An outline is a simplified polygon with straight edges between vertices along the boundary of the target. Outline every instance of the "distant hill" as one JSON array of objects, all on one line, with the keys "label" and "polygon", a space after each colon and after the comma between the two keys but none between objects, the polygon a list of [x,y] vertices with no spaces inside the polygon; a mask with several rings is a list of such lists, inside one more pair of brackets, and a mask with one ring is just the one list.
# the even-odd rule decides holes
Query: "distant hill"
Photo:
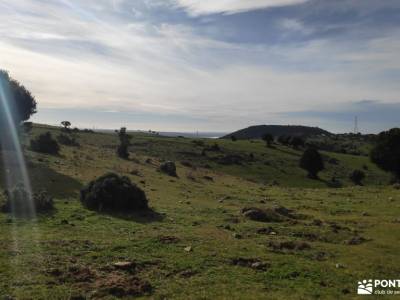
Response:
[{"label": "distant hill", "polygon": [[238,139],[257,139],[261,138],[264,134],[268,133],[274,136],[280,136],[284,135],[291,136],[304,136],[329,135],[333,134],[317,127],[300,126],[288,125],[256,125],[258,126],[253,126],[243,129],[237,131],[227,135],[221,138],[229,138],[234,135]]}]

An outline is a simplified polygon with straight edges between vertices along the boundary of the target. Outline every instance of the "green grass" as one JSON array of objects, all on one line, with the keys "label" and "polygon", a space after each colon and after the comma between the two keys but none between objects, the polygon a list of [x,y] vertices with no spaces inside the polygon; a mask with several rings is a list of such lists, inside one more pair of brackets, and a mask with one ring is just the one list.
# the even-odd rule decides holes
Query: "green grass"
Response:
[{"label": "green grass", "polygon": [[[59,157],[27,152],[32,183],[35,189],[47,188],[56,198],[56,211],[52,214],[40,216],[36,222],[20,220],[13,222],[7,214],[0,214],[0,296],[10,295],[18,299],[68,299],[78,295],[97,298],[95,292],[112,274],[107,268],[116,261],[134,261],[139,266],[132,275],[151,284],[152,291],[140,297],[156,299],[317,299],[357,298],[355,292],[357,280],[368,278],[396,279],[400,269],[399,247],[400,224],[393,221],[400,217],[400,191],[377,183],[386,183],[390,176],[369,163],[366,157],[324,153],[339,160],[339,166],[328,165],[328,169],[321,174],[321,181],[309,180],[297,165],[300,152],[285,147],[267,148],[259,141],[203,141],[207,144],[219,143],[223,153],[208,153],[206,158],[200,155],[202,148],[195,146],[191,139],[157,137],[141,134],[134,134],[132,151],[134,160],[124,161],[115,156],[117,137],[111,134],[80,133],[78,138],[81,148],[63,147]],[[139,215],[115,215],[101,214],[87,210],[79,202],[79,190],[82,185],[108,171],[112,171],[128,176],[146,192],[151,207],[156,213],[155,217],[149,218]],[[245,219],[239,211],[245,206],[270,207],[275,204],[282,205],[305,217],[279,223],[261,223]],[[178,178],[169,177],[156,171],[161,160],[190,161],[199,168],[193,170],[178,163]],[[253,153],[256,161],[242,165],[224,166],[217,163],[213,157],[234,153],[244,156]],[[365,163],[369,167],[365,187],[353,187],[347,179],[349,170],[362,167]],[[269,243],[290,240],[307,242],[312,248],[303,251],[293,250],[273,251]],[[255,259],[268,264],[266,271],[232,264],[234,258]],[[72,267],[92,270],[91,280],[80,282],[68,272]],[[334,172],[347,187],[339,189],[327,188],[326,182]],[[345,242],[358,235],[369,240],[359,245],[349,245]],[[50,130],[56,137],[58,129],[46,127],[34,127],[33,135]],[[272,226],[277,235],[258,234],[257,229]],[[177,238],[172,243],[164,243],[165,237]],[[280,185],[271,187],[267,184],[276,179]],[[315,219],[322,220],[322,226],[313,225]],[[141,176],[131,175],[131,170],[137,170]],[[213,177],[213,181],[203,179],[205,175]],[[193,251],[187,252],[183,249],[190,245]],[[335,232],[333,223],[341,228]],[[206,164],[210,165],[210,169],[201,168]],[[145,163],[149,157],[153,163]],[[113,295],[102,295],[108,299]],[[62,275],[55,275],[57,269]]]}]

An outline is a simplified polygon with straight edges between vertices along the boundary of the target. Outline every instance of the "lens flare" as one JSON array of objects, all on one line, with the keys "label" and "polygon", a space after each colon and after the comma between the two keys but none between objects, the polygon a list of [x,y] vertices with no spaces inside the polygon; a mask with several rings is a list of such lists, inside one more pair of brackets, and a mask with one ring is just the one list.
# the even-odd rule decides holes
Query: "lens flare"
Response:
[{"label": "lens flare", "polygon": [[[0,123],[1,129],[0,136],[1,148],[5,174],[6,185],[9,191],[20,185],[26,192],[26,197],[23,197],[23,213],[26,217],[35,218],[36,214],[34,204],[32,198],[32,190],[24,156],[22,150],[17,127],[14,117],[16,112],[15,102],[8,83],[3,76],[0,76]],[[16,211],[12,211],[14,217],[15,215]]]}]

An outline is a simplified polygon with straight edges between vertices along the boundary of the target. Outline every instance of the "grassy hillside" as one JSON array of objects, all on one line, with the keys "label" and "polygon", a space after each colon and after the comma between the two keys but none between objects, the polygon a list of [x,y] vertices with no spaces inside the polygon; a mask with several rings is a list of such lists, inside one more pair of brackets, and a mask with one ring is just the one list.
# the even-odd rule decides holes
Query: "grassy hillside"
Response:
[{"label": "grassy hillside", "polygon": [[[400,233],[400,193],[392,187],[374,185],[388,182],[389,176],[370,164],[366,157],[327,153],[323,154],[338,160],[339,164],[328,164],[319,181],[309,180],[298,166],[299,152],[286,147],[266,148],[263,142],[251,141],[205,140],[201,142],[189,139],[160,137],[141,134],[134,134],[131,160],[121,160],[114,155],[118,137],[112,134],[94,133],[77,133],[80,147],[63,147],[60,156],[50,156],[27,151],[29,171],[35,189],[47,188],[56,198],[56,211],[52,214],[40,216],[36,222],[20,220],[14,221],[6,214],[0,214],[0,295],[24,299],[80,299],[84,297],[112,299],[129,286],[131,296],[158,299],[265,299],[356,298],[355,291],[357,281],[372,276],[376,278],[397,278],[400,268],[398,237]],[[147,193],[153,213],[149,214],[100,214],[86,209],[79,203],[79,190],[83,184],[109,171],[126,175]],[[272,208],[278,205],[291,209],[292,213],[282,217],[281,222],[260,222],[249,220],[240,211],[245,207]],[[353,187],[347,180],[349,170],[368,167],[365,187]],[[178,178],[170,177],[157,171],[162,160],[177,161]],[[328,188],[330,178],[334,172],[347,187],[340,189]],[[35,126],[32,136],[50,130],[54,136],[59,135],[59,129],[40,126]],[[228,155],[241,156],[240,164],[227,165],[219,163]],[[206,156],[201,154],[204,147],[219,144],[220,151],[206,151]],[[122,261],[133,262],[129,269],[122,269],[113,264]],[[269,186],[275,180],[280,186]]]}]

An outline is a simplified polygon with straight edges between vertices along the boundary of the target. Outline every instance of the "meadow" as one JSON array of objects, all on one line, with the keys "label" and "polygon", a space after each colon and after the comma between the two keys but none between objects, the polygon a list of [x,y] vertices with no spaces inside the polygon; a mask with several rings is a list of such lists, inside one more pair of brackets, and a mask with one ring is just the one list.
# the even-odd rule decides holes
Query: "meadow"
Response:
[{"label": "meadow", "polygon": [[[370,163],[368,156],[323,152],[326,169],[321,173],[319,180],[310,180],[298,165],[302,151],[279,145],[269,148],[260,140],[243,140],[239,141],[164,137],[141,133],[132,134],[129,160],[122,160],[115,154],[118,141],[116,133],[73,132],[80,147],[62,146],[59,156],[41,154],[28,150],[29,139],[48,130],[55,137],[61,133],[59,128],[35,124],[32,132],[24,137],[27,165],[34,190],[46,189],[55,199],[55,211],[38,216],[36,221],[13,219],[7,214],[0,213],[0,295],[6,299],[112,299],[116,298],[185,299],[357,299],[356,290],[358,280],[373,278],[396,278],[400,271],[399,245],[400,227],[400,190],[389,184],[391,176]],[[131,214],[99,213],[84,208],[79,200],[79,191],[88,182],[108,172],[127,176],[146,192],[151,212]],[[280,220],[273,222],[250,221],[242,211],[246,206],[279,211]],[[356,186],[347,178],[353,169],[363,169],[367,175],[362,186]],[[172,177],[158,171],[163,161],[175,161],[179,177]],[[332,176],[340,182],[340,188],[332,187]]]}]

